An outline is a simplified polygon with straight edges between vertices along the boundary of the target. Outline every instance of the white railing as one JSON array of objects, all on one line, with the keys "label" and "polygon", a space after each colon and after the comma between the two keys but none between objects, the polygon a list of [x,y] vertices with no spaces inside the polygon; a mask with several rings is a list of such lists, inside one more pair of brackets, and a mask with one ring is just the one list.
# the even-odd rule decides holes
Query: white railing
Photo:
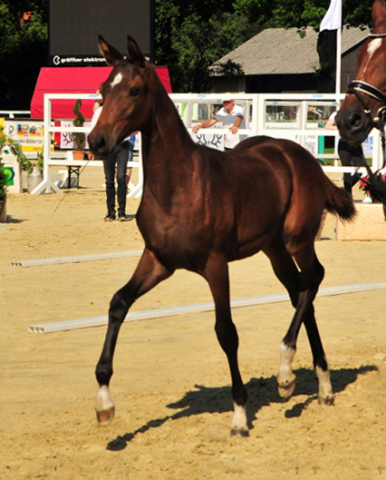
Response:
[{"label": "white railing", "polygon": [[[336,94],[329,94],[312,93],[308,94],[259,94],[257,123],[258,125],[257,134],[271,136],[277,138],[289,138],[299,143],[307,149],[307,138],[312,137],[316,137],[318,142],[319,137],[339,137],[339,132],[322,128],[311,127],[307,119],[310,105],[327,106],[332,106],[337,107]],[[267,106],[296,106],[299,113],[295,128],[275,128],[272,121],[271,128],[266,119]],[[373,139],[372,164],[374,170],[382,166],[383,159],[381,153],[381,141],[379,132],[376,128],[370,132]],[[354,172],[356,167],[342,167],[336,166],[321,166],[325,172]],[[338,153],[328,154],[321,152],[312,152],[316,158],[329,158],[338,159]],[[345,95],[341,93],[340,100],[344,99]],[[365,168],[362,173],[366,173]]]},{"label": "white railing", "polygon": [[[298,94],[244,94],[231,94],[237,104],[243,106],[246,117],[246,129],[239,129],[240,135],[246,134],[247,136],[260,135],[265,135],[277,138],[288,138],[300,143],[303,147],[308,148],[307,141],[314,136],[317,145],[320,137],[339,137],[339,132],[322,128],[317,128],[308,121],[308,113],[310,106],[329,107],[337,108],[337,99],[336,94],[322,94],[318,93]],[[194,122],[194,105],[202,103],[207,104],[222,105],[223,92],[215,94],[171,94],[170,97],[175,104],[184,104],[182,120],[190,133]],[[289,128],[283,128],[284,123],[278,128],[279,122],[271,122],[267,122],[266,116],[267,106],[295,106],[297,110],[297,120],[294,126],[289,124]],[[321,166],[325,172],[354,172],[357,167],[348,167],[338,166],[338,153],[328,153],[320,152],[316,150],[311,152],[316,158],[335,159],[334,166]],[[374,169],[380,168],[382,164],[381,148],[379,131],[375,129],[371,132],[373,139],[372,164]],[[212,128],[216,133],[223,134],[228,133],[228,129]],[[339,100],[343,100],[345,95],[341,94]],[[364,174],[366,169],[362,169]]]},{"label": "white railing", "polygon": [[[336,94],[240,94],[231,94],[236,103],[244,107],[246,128],[239,130],[239,134],[248,136],[261,135],[266,135],[278,138],[289,138],[307,147],[307,139],[313,137],[338,136],[339,132],[316,127],[307,121],[309,106],[324,106],[337,107]],[[37,194],[44,192],[48,193],[52,190],[58,193],[62,192],[51,179],[50,167],[56,165],[73,166],[75,161],[67,159],[53,159],[50,151],[51,143],[51,134],[58,132],[90,132],[91,127],[65,127],[55,126],[52,121],[51,108],[52,101],[65,99],[69,100],[82,99],[94,100],[100,98],[95,94],[44,94],[44,131],[48,133],[44,138],[44,162],[43,181],[30,193]],[[222,105],[222,93],[215,94],[171,94],[170,97],[177,107],[183,105],[182,120],[190,133],[194,124],[199,120],[194,117],[194,108],[196,104]],[[297,108],[296,123],[283,128],[284,123],[277,129],[279,122],[268,122],[266,117],[267,107],[272,106],[291,106]],[[373,167],[378,169],[381,165],[380,134],[375,128],[371,133],[373,137]],[[143,176],[141,152],[138,161],[132,164],[134,168],[139,168],[139,179],[138,184],[128,196],[141,196]],[[336,166],[322,166],[325,172],[353,172],[356,167],[340,167]],[[76,164],[80,166],[102,166],[102,162],[97,160],[89,161],[77,161]],[[338,158],[337,153],[329,154],[315,151],[314,156],[321,158]],[[221,134],[229,133],[227,128],[214,128],[206,130]],[[345,98],[342,93],[341,99]]]},{"label": "white railing", "polygon": [[[89,133],[92,127],[69,127],[55,126],[52,121],[51,108],[51,104],[53,100],[61,100],[90,99],[95,100],[99,98],[96,94],[44,94],[44,143],[43,145],[44,157],[43,180],[30,194],[50,193],[51,190],[57,193],[63,193],[51,179],[51,166],[72,166],[76,165],[81,167],[86,166],[104,166],[101,160],[74,160],[68,157],[67,153],[63,152],[63,158],[57,159],[52,159],[51,144],[51,134],[58,132],[82,132]],[[140,149],[138,161],[133,161],[130,166],[134,168],[139,168],[139,174],[138,185],[130,192],[129,197],[135,197],[141,195],[142,189],[143,176],[141,156],[141,151]]]},{"label": "white railing", "polygon": [[15,117],[15,116],[20,117],[30,117],[30,111],[28,110],[0,110],[0,117],[6,117],[12,119],[16,118]]}]

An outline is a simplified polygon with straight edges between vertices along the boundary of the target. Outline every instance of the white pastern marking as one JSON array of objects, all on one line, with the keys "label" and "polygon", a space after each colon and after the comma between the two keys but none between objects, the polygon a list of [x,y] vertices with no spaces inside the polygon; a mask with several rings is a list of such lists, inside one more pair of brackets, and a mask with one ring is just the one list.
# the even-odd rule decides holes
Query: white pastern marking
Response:
[{"label": "white pastern marking", "polygon": [[245,406],[241,406],[233,402],[234,408],[234,415],[232,425],[232,430],[243,431],[247,431],[249,430],[247,424],[246,408]]},{"label": "white pastern marking", "polygon": [[292,370],[292,362],[296,352],[296,349],[288,347],[283,341],[280,346],[280,363],[278,375],[277,379],[279,386],[284,387],[291,384],[295,381],[295,376]]},{"label": "white pastern marking", "polygon": [[292,371],[292,362],[295,355],[296,351],[295,349],[289,347],[282,342],[280,346],[280,360],[281,358],[280,366],[280,370],[287,371]]},{"label": "white pastern marking", "polygon": [[115,406],[114,405],[110,396],[109,390],[107,386],[101,386],[98,391],[96,399],[96,411],[101,412],[107,410]]},{"label": "white pastern marking", "polygon": [[113,81],[112,81],[110,85],[111,85],[111,88],[115,88],[113,87],[117,85],[122,81],[123,77],[121,73],[118,73],[115,77]]},{"label": "white pastern marking", "polygon": [[315,369],[318,378],[319,384],[319,399],[322,400],[330,398],[333,398],[333,394],[330,377],[330,373],[329,368],[325,371],[324,371],[318,366],[316,366]]}]

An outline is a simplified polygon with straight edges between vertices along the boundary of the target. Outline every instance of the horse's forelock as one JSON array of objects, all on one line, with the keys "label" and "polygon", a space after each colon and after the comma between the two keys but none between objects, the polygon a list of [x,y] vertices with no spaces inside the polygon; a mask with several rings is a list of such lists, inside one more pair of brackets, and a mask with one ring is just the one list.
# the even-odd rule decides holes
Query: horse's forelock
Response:
[{"label": "horse's forelock", "polygon": [[[133,62],[126,58],[121,61],[118,65],[116,65],[110,73],[107,79],[102,84],[100,88],[102,95],[107,93],[106,89],[110,85],[117,84],[125,80],[126,76],[129,74],[131,79],[138,76],[143,78],[142,69],[137,66]],[[119,74],[123,77],[121,81],[115,84],[115,80]],[[127,71],[128,69],[129,73]]]}]

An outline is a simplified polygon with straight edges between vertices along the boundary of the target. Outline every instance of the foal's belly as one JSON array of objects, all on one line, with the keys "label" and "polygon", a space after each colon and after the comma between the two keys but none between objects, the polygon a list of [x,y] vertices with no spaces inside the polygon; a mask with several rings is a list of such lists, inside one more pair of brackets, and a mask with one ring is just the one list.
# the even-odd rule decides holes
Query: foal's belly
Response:
[{"label": "foal's belly", "polygon": [[209,257],[214,254],[223,254],[227,261],[233,261],[251,256],[263,249],[277,234],[280,228],[280,222],[266,219],[263,222],[261,214],[257,213],[243,222],[228,221],[226,217],[209,219],[205,224],[201,216],[194,220],[186,217],[174,218],[174,222],[170,217],[162,219],[160,217],[146,218],[146,222],[137,221],[147,248],[154,252],[156,256],[163,264],[173,268],[183,268],[195,271],[201,270]]}]

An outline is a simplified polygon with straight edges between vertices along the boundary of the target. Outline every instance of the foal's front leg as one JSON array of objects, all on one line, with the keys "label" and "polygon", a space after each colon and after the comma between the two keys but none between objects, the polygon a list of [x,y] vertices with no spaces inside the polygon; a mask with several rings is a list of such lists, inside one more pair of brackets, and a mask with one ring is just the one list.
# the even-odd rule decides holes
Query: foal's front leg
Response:
[{"label": "foal's front leg", "polygon": [[160,282],[174,273],[165,268],[155,257],[151,251],[145,249],[137,267],[130,281],[114,295],[111,301],[109,311],[109,322],[103,349],[98,363],[96,369],[96,375],[99,386],[96,402],[96,409],[98,422],[102,424],[111,422],[114,418],[115,408],[110,396],[109,389],[109,383],[113,373],[112,362],[117,339],[120,327],[123,322],[130,307],[135,300],[155,286]]},{"label": "foal's front leg", "polygon": [[204,275],[208,282],[214,299],[216,319],[215,328],[218,340],[228,359],[232,381],[232,396],[234,408],[234,415],[231,428],[231,435],[249,436],[249,430],[247,424],[246,408],[248,396],[239,371],[237,355],[238,345],[238,336],[236,328],[232,320],[230,307],[229,280],[228,266],[226,260],[222,258],[209,259]]}]

